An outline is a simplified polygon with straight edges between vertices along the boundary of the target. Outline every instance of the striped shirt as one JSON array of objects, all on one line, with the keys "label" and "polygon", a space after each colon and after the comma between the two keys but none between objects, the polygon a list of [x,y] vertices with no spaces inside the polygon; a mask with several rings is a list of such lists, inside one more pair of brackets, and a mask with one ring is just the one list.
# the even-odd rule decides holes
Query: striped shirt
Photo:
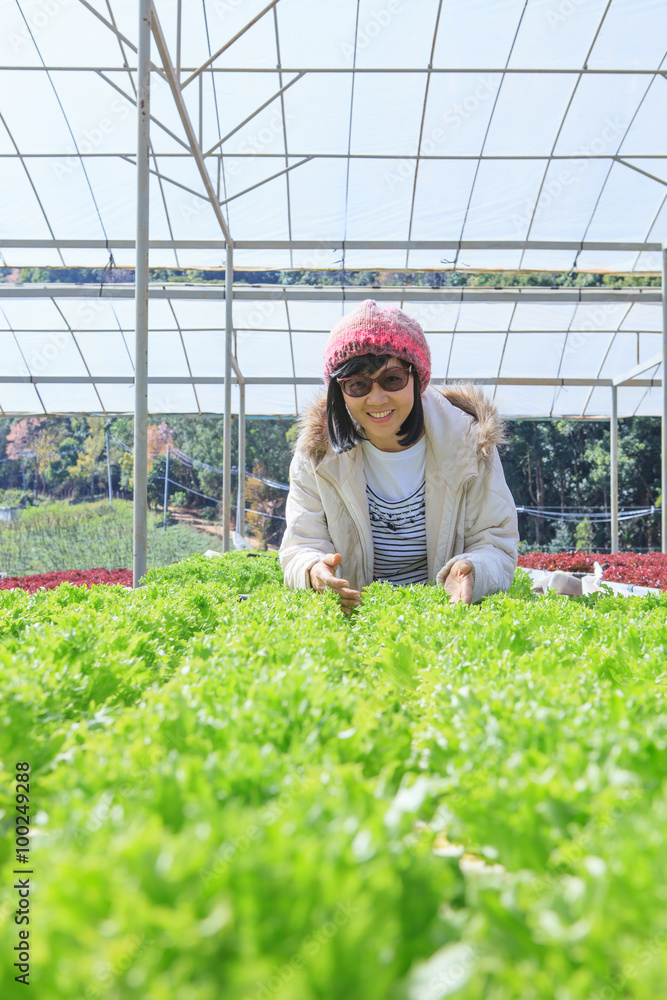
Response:
[{"label": "striped shirt", "polygon": [[380,497],[368,484],[366,488],[374,548],[374,580],[382,580],[395,584],[428,583],[425,516],[425,480],[421,484],[410,496],[400,500],[392,501]]},{"label": "striped shirt", "polygon": [[426,440],[423,435],[415,444],[398,452],[384,452],[367,441],[362,441],[368,504],[374,547],[374,579],[399,584],[428,582],[426,548],[425,495]]}]

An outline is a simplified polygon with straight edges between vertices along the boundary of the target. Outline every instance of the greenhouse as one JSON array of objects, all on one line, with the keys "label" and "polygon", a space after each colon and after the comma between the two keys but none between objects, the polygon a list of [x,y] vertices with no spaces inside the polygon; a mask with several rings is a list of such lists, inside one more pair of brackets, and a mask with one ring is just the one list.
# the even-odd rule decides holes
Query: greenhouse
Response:
[{"label": "greenhouse", "polygon": [[[30,924],[30,963],[37,996],[205,1000],[376,1000],[657,1000],[667,980],[662,844],[666,816],[664,691],[667,633],[665,594],[622,598],[610,589],[578,598],[534,593],[525,574],[478,606],[449,605],[442,590],[372,583],[362,610],[347,622],[331,596],[284,588],[277,558],[233,549],[232,424],[238,425],[238,468],[243,469],[247,417],[301,417],[323,390],[322,361],[330,330],[368,298],[408,312],[424,330],[435,384],[474,381],[506,418],[609,422],[611,553],[619,552],[619,419],[661,417],[661,548],[667,545],[667,4],[653,0],[3,0],[0,42],[0,264],[12,275],[0,282],[0,416],[133,416],[133,585],[3,593],[2,624],[7,716],[0,760],[9,784],[31,771],[34,932]],[[222,556],[147,571],[148,419],[173,413],[223,417]],[[0,899],[8,995],[20,995],[12,948],[25,948],[15,888]],[[358,271],[398,273],[401,283],[351,284],[343,274]],[[568,275],[570,283],[517,284],[503,275]],[[4,855],[7,888],[21,864],[12,842]],[[466,285],[466,272],[498,274],[498,284]],[[156,280],[159,270],[188,274],[187,280]],[[29,269],[43,269],[49,280],[21,280]],[[604,275],[604,284],[574,283],[581,275]],[[243,475],[236,510],[246,509]]]}]

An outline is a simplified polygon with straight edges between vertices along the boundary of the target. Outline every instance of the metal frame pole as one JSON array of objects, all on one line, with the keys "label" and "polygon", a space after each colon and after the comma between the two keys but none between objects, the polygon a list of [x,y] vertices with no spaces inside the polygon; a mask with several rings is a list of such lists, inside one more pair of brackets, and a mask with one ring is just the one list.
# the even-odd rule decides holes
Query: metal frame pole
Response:
[{"label": "metal frame pole", "polygon": [[[660,253],[661,244],[654,242],[618,242],[510,240],[464,240],[460,241],[388,240],[370,241],[354,240],[234,240],[236,249],[310,250],[319,249],[336,251],[347,250],[427,250],[437,252],[449,250],[530,250],[603,251]],[[134,249],[134,240],[118,239],[76,239],[66,238],[42,239],[24,239],[14,235],[0,236],[0,248],[75,249]],[[225,249],[228,234],[223,230],[224,238],[217,240],[187,240],[181,239],[151,240],[150,249],[194,249],[218,251]],[[251,157],[257,160],[263,157],[275,158],[276,152],[260,153],[254,150],[243,153],[235,152],[233,157]],[[190,152],[160,152],[161,159],[183,159],[192,157]],[[588,153],[580,157],[569,153],[561,157],[543,158],[570,161],[580,158],[587,161],[596,159],[595,155]],[[476,156],[444,157],[419,157],[423,160],[478,160]],[[484,157],[483,160],[535,160],[532,154],[518,157]],[[347,154],[301,154],[312,158],[321,157],[347,159]],[[53,154],[23,152],[21,159],[42,158]],[[402,160],[404,154],[388,156],[382,152],[378,158]],[[100,154],[79,152],[77,156],[82,159]],[[53,71],[76,71],[78,67],[72,66]],[[234,67],[226,66],[224,72],[235,72]],[[374,159],[364,153],[355,158]],[[85,72],[103,72],[100,67]],[[409,273],[419,269],[402,269]],[[16,67],[2,66],[5,71]],[[153,120],[159,125],[160,121],[154,116]]]},{"label": "metal frame pole", "polygon": [[165,469],[165,480],[163,504],[163,527],[166,531],[167,523],[168,488],[169,480],[170,449],[169,442],[167,445]]},{"label": "metal frame pole", "polygon": [[229,552],[231,543],[230,535],[231,525],[231,390],[232,368],[233,300],[233,247],[229,242],[226,252],[225,277],[225,367],[224,400],[223,445],[223,505],[222,528],[222,552]]},{"label": "metal frame pole", "polygon": [[611,386],[610,446],[611,510],[611,553],[618,552],[619,548],[618,492],[618,403],[617,396],[618,390],[617,386]]},{"label": "metal frame pole", "polygon": [[[642,303],[661,303],[660,287],[646,286],[598,289],[569,287],[552,289],[536,286],[508,286],[499,288],[448,286],[440,288],[403,286],[372,288],[377,301],[392,302],[399,299],[405,302],[474,303],[508,302],[573,304]],[[368,286],[331,286],[266,284],[251,286],[241,284],[234,289],[234,299],[254,302],[265,301],[277,303],[287,301],[362,302],[364,294],[368,294]],[[127,299],[134,297],[134,285],[130,283],[109,283],[100,288],[100,283],[79,284],[51,282],[45,284],[0,282],[0,299],[52,298]],[[150,296],[158,299],[224,300],[224,287],[167,283],[151,289]],[[600,332],[617,332],[611,324],[600,328]],[[454,332],[448,329],[439,332]]]},{"label": "metal frame pole", "polygon": [[667,243],[663,243],[662,250],[662,323],[663,334],[662,353],[662,424],[661,447],[661,485],[662,493],[661,516],[661,532],[662,552],[667,554]]},{"label": "metal frame pole", "polygon": [[245,384],[239,383],[239,390],[238,446],[237,468],[238,472],[237,505],[236,530],[243,538],[245,534],[245,487],[246,483],[245,470],[246,460],[245,456],[246,434],[245,409]]},{"label": "metal frame pole", "polygon": [[106,449],[108,484],[109,504],[112,505],[112,485],[110,460],[109,430],[107,426],[105,429]]},{"label": "metal frame pole", "polygon": [[134,457],[133,546],[133,587],[138,587],[147,567],[147,437],[148,415],[147,393],[148,383],[148,270],[149,204],[150,68],[151,0],[139,0],[137,124],[137,211],[135,289]]}]

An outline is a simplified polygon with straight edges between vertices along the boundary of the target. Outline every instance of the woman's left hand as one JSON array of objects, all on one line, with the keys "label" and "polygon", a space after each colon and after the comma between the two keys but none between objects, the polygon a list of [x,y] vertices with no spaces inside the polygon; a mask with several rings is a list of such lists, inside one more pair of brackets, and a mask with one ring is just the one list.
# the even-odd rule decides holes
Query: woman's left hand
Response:
[{"label": "woman's left hand", "polygon": [[472,561],[465,559],[459,559],[452,566],[445,580],[444,587],[447,592],[450,596],[450,602],[455,603],[462,601],[469,604],[472,600],[472,595],[475,578],[475,569]]}]

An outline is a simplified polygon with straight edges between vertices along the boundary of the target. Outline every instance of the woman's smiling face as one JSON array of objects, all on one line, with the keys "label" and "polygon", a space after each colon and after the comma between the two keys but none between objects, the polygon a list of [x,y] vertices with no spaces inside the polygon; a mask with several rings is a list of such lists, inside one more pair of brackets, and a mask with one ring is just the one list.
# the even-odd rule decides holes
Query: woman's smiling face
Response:
[{"label": "woman's smiling face", "polygon": [[[383,390],[377,382],[373,382],[371,390],[367,395],[360,397],[351,397],[343,392],[343,397],[350,415],[362,428],[366,437],[374,446],[383,451],[396,452],[404,450],[398,441],[396,436],[400,428],[411,412],[414,404],[414,376],[411,372],[407,385],[402,389],[394,392]],[[405,363],[396,357],[390,357],[382,368],[372,374],[375,379],[390,368],[407,367]]]}]

